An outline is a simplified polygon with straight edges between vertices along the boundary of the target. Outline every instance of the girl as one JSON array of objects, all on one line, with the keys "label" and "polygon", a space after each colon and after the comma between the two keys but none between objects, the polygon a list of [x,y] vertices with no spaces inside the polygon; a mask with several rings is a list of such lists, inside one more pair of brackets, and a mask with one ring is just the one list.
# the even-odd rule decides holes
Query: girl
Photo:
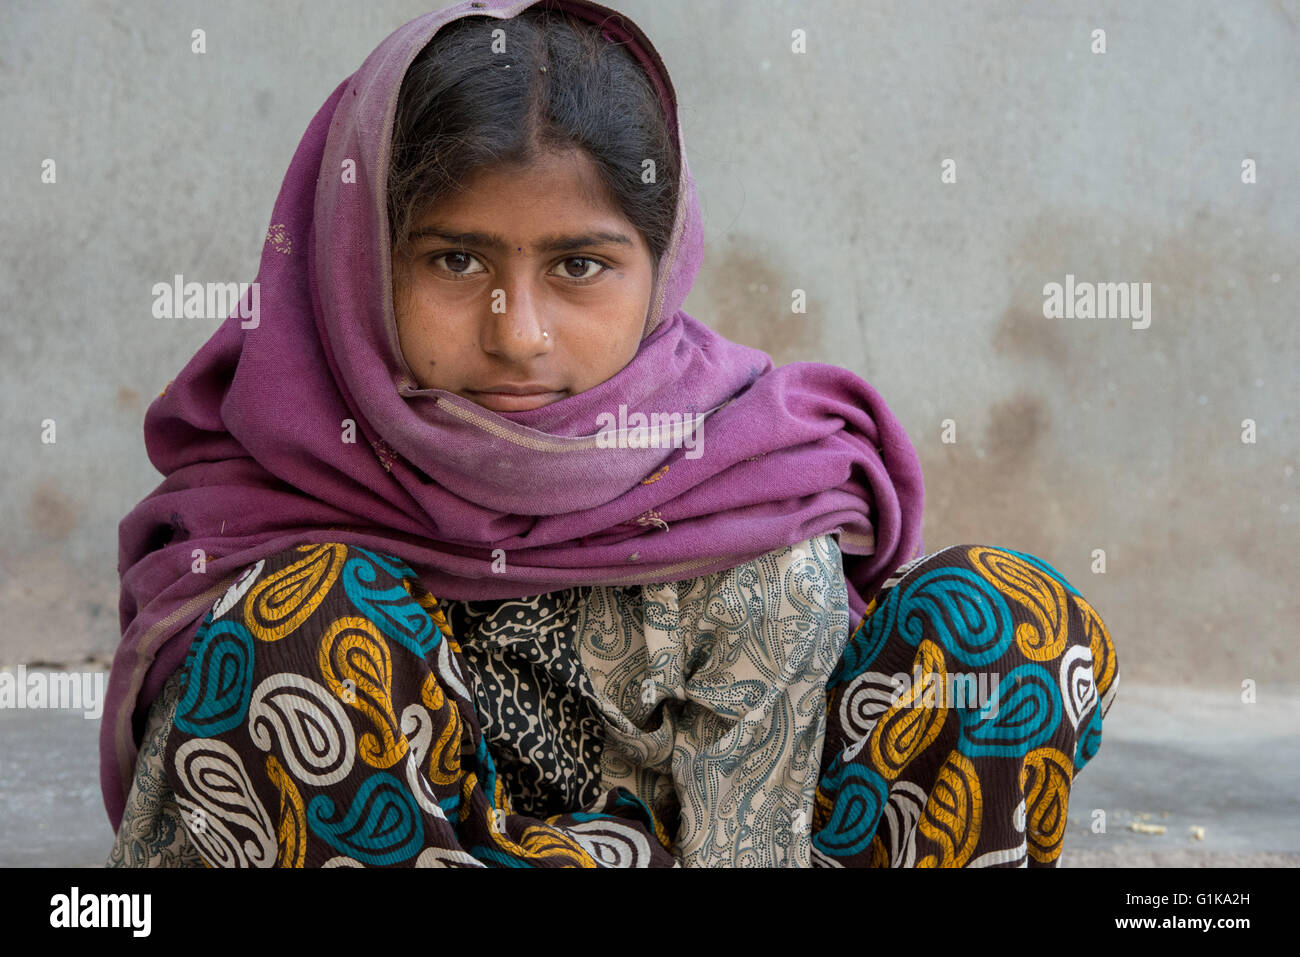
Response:
[{"label": "girl", "polygon": [[680,309],[702,261],[702,227],[669,77],[648,38],[625,17],[593,3],[487,0],[422,16],[393,33],[326,101],[301,140],[276,205],[261,262],[257,321],[233,315],[154,402],[144,423],[149,456],[166,478],[121,524],[122,643],[113,667],[102,735],[102,780],[118,865],[309,866],[1048,866],[1060,860],[1071,777],[1094,755],[1118,679],[1106,626],[1079,593],[1040,559],[1007,549],[962,545],[922,554],[920,465],[905,432],[872,387],[842,368],[805,362],[776,368],[765,353],[725,340]]}]

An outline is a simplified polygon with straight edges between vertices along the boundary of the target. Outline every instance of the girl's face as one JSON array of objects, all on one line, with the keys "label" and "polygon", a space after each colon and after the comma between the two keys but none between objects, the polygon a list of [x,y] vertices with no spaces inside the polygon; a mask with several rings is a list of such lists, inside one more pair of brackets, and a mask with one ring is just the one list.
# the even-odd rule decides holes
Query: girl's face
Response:
[{"label": "girl's face", "polygon": [[637,353],[647,319],[655,267],[641,233],[590,185],[599,183],[593,163],[583,151],[576,149],[548,157],[524,169],[486,169],[468,181],[465,189],[436,204],[414,224],[410,258],[393,262],[395,312],[401,350],[420,387],[445,389],[500,413],[533,409],[593,388],[622,370]]}]

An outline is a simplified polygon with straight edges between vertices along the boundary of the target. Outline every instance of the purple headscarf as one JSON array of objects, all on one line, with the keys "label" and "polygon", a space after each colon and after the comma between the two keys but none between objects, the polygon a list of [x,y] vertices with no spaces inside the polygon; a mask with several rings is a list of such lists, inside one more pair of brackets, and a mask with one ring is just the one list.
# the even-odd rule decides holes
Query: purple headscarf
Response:
[{"label": "purple headscarf", "polygon": [[[101,735],[101,783],[110,821],[119,828],[146,713],[168,676],[182,663],[200,619],[245,566],[294,544],[343,541],[405,559],[437,598],[513,599],[585,584],[631,585],[679,580],[732,568],[767,552],[830,531],[838,535],[854,619],[893,569],[921,553],[922,474],[916,452],[898,421],[871,386],[846,369],[806,361],[775,368],[767,353],[726,340],[681,310],[703,259],[703,224],[681,137],[676,96],[660,57],[639,28],[619,12],[586,1],[549,4],[602,25],[607,40],[626,44],[656,82],[680,153],[681,177],[675,227],[658,269],[643,341],[631,363],[599,386],[531,411],[496,413],[444,389],[419,389],[399,347],[392,304],[386,188],[396,102],[406,69],[442,26],[464,16],[514,17],[537,0],[462,2],[411,21],[387,38],[320,108],[300,142],[280,191],[259,270],[259,322],[254,329],[233,313],[151,405],[145,419],[146,450],[165,480],[119,524],[122,638],[112,669]],[[601,414],[617,415],[621,404],[631,413],[707,413],[700,430],[703,454],[692,456],[686,447],[610,448],[597,441]],[[345,160],[355,161],[355,183],[339,175]],[[355,423],[357,442],[340,441],[348,419]],[[193,571],[196,549],[206,558],[204,573]]]}]

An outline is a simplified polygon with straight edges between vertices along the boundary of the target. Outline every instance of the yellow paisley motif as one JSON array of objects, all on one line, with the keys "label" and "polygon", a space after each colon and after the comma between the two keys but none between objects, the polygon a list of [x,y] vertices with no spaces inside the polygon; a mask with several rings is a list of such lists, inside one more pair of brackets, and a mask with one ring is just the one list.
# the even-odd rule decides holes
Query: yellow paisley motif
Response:
[{"label": "yellow paisley motif", "polygon": [[280,819],[277,831],[278,852],[275,866],[282,868],[303,868],[306,854],[306,828],[304,804],[296,785],[273,754],[268,755],[266,761],[266,772],[269,780],[278,789],[280,805]]},{"label": "yellow paisley motif", "polygon": [[[597,864],[582,847],[566,835],[552,827],[544,825],[532,825],[525,829],[518,843],[512,840],[505,831],[499,828],[500,817],[489,808],[487,823],[492,842],[503,852],[520,859],[545,858],[563,858],[580,867],[595,868]],[[468,806],[470,789],[465,788],[461,805]],[[498,782],[498,796],[504,797]],[[471,771],[466,780],[475,778]],[[507,815],[513,813],[503,807]],[[557,820],[558,815],[549,820]]]},{"label": "yellow paisley motif", "polygon": [[515,813],[502,779],[498,776],[495,783],[493,802],[495,807],[505,811],[507,815]]},{"label": "yellow paisley motif", "polygon": [[[462,823],[468,819],[472,809],[472,793],[478,782],[477,776],[473,771],[469,771],[462,780],[461,797],[459,808],[459,819]],[[489,809],[489,829],[493,829],[495,825],[495,815]]]},{"label": "yellow paisley motif", "polygon": [[443,692],[434,673],[430,672],[426,677],[421,688],[421,700],[434,717],[435,724],[441,722],[444,726],[439,738],[431,745],[428,766],[428,776],[431,782],[437,785],[453,784],[461,775],[462,722],[459,708]]},{"label": "yellow paisley motif", "polygon": [[876,834],[873,839],[869,848],[869,860],[866,866],[870,868],[888,868],[890,865],[888,854],[880,834]]},{"label": "yellow paisley motif", "polygon": [[1084,624],[1085,635],[1088,637],[1092,654],[1094,676],[1098,695],[1103,697],[1115,679],[1116,667],[1116,658],[1111,638],[1102,619],[1089,603],[1080,596],[1073,596],[1076,605],[1080,610]]},{"label": "yellow paisley motif", "polygon": [[426,676],[421,687],[421,701],[434,715],[445,706],[446,698],[437,679],[436,674],[431,671]]},{"label": "yellow paisley motif", "polygon": [[437,599],[418,582],[412,585],[412,580],[408,578],[402,578],[402,584],[407,592],[430,616],[445,638],[452,638],[452,633],[451,627]]},{"label": "yellow paisley motif", "polygon": [[862,617],[850,634],[850,642],[856,637],[863,628],[868,618],[873,614],[877,607],[878,601],[878,596],[873,596],[866,608]]},{"label": "yellow paisley motif", "polygon": [[[894,780],[911,760],[923,752],[940,733],[947,718],[948,708],[942,690],[944,686],[945,660],[942,649],[935,643],[925,638],[918,647],[909,686],[896,703],[885,712],[872,730],[868,742],[875,767],[886,780]],[[924,703],[929,695],[937,698],[934,704]]]},{"label": "yellow paisley motif", "polygon": [[663,848],[671,852],[672,848],[672,841],[666,829],[658,816],[651,812],[651,817],[655,836]]},{"label": "yellow paisley motif", "polygon": [[939,857],[930,854],[918,862],[917,868],[958,868],[966,865],[978,843],[982,822],[982,792],[980,782],[972,761],[954,749],[940,770],[923,814],[917,825],[920,831],[941,847]]},{"label": "yellow paisley motif", "polygon": [[319,644],[319,667],[328,687],[345,704],[365,714],[373,724],[377,733],[368,732],[359,737],[358,754],[367,764],[378,769],[390,768],[406,755],[409,745],[394,711],[391,692],[392,672],[391,653],[386,639],[371,620],[356,615],[337,619],[330,626]]},{"label": "yellow paisley motif", "polygon": [[490,829],[495,844],[504,852],[521,859],[550,858],[560,858],[576,866],[586,868],[597,868],[594,859],[575,841],[553,827],[542,825],[532,825],[525,829],[518,844],[496,828],[494,823]]},{"label": "yellow paisley motif", "polygon": [[1028,660],[1036,662],[1050,661],[1061,655],[1067,645],[1068,615],[1065,590],[1059,582],[1030,564],[1000,549],[976,546],[968,550],[967,556],[971,566],[1003,594],[1029,610],[1039,625],[1023,622],[1016,626],[1015,637],[1019,649]]},{"label": "yellow paisley motif", "polygon": [[525,856],[532,858],[562,858],[584,868],[597,868],[596,862],[577,842],[555,829],[541,825],[534,825],[524,831],[519,845]]},{"label": "yellow paisley motif", "polygon": [[309,553],[304,558],[257,582],[244,600],[244,624],[256,638],[268,642],[277,641],[292,632],[315,611],[338,578],[348,553],[347,546],[340,544],[303,545],[296,550]]},{"label": "yellow paisley motif", "polygon": [[1061,854],[1067,821],[1068,805],[1073,769],[1072,762],[1059,750],[1049,747],[1042,747],[1029,752],[1024,758],[1020,778],[1026,809],[1026,840],[1028,853],[1038,862],[1051,863]]}]

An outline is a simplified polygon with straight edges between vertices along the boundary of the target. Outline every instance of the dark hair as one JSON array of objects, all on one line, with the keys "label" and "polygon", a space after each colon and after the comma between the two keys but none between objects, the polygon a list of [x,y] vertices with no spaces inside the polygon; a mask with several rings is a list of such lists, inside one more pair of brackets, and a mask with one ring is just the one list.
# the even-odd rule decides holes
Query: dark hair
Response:
[{"label": "dark hair", "polygon": [[[526,165],[546,152],[582,147],[595,163],[607,197],[642,234],[656,265],[668,246],[675,217],[679,163],[674,138],[652,80],[629,51],[604,37],[599,26],[538,5],[509,20],[478,16],[461,18],[441,29],[411,64],[401,85],[394,123],[387,198],[391,240],[396,250],[404,250],[415,219],[439,198],[457,190],[480,168]],[[493,52],[493,30],[505,30],[505,53]],[[643,161],[654,160],[654,182],[643,182]]]}]

